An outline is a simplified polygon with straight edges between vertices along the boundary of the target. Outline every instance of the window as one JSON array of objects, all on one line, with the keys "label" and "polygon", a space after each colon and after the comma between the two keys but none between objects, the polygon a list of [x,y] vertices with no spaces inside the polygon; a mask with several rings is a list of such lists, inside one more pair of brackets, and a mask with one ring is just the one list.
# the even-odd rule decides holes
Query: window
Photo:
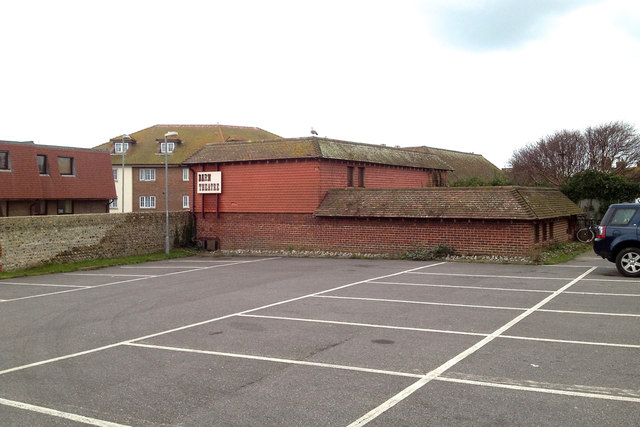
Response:
[{"label": "window", "polygon": [[129,144],[128,143],[116,142],[114,145],[115,150],[114,148],[115,153],[120,154],[124,153],[128,150],[129,146]]},{"label": "window", "polygon": [[46,155],[37,155],[37,160],[39,172],[42,175],[48,175],[49,173],[49,167],[47,157]]},{"label": "window", "polygon": [[190,208],[189,197],[188,195],[183,195],[183,208]]},{"label": "window", "polygon": [[183,181],[189,181],[189,169],[187,168],[183,168],[182,173],[182,177]]},{"label": "window", "polygon": [[140,208],[145,209],[155,209],[156,207],[156,197],[154,196],[140,196],[139,200],[140,206]]},{"label": "window", "polygon": [[58,200],[57,205],[57,213],[60,214],[71,214],[73,213],[73,209],[72,200]]},{"label": "window", "polygon": [[354,167],[350,166],[348,166],[347,169],[347,187],[353,187],[354,185],[354,176],[353,178],[354,172]]},{"label": "window", "polygon": [[31,205],[30,212],[31,215],[46,215],[47,213],[47,201],[45,200],[39,200],[37,201],[36,201]]},{"label": "window", "polygon": [[115,209],[118,208],[118,200],[117,198],[115,199],[111,199],[109,204],[109,208],[111,209]]},{"label": "window", "polygon": [[118,169],[113,169],[113,175],[114,181],[118,181]]},{"label": "window", "polygon": [[[167,154],[169,154],[173,152],[175,147],[175,143],[171,142],[167,142],[169,143],[166,143],[167,150]],[[163,142],[161,143],[160,144],[160,152],[164,154],[165,152],[165,143]]]},{"label": "window", "polygon": [[0,170],[8,170],[10,169],[9,156],[9,152],[7,151],[0,151]]},{"label": "window", "polygon": [[[631,220],[634,216],[636,212],[636,208],[617,208],[615,212],[608,225],[615,225],[619,226],[624,225],[628,225]],[[604,219],[603,222],[604,224]]]},{"label": "window", "polygon": [[364,172],[365,174],[365,168],[363,167],[358,167],[358,187],[365,187],[365,177]]},{"label": "window", "polygon": [[58,157],[58,165],[60,174],[65,176],[69,176],[74,175],[74,165],[73,158],[71,157]]},{"label": "window", "polygon": [[140,169],[140,181],[155,181],[156,179],[155,169]]}]

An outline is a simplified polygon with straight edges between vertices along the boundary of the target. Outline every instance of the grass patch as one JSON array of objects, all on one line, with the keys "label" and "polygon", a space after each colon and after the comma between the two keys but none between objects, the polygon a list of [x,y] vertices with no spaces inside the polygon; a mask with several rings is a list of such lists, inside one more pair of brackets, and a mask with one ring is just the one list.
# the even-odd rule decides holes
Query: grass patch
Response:
[{"label": "grass patch", "polygon": [[572,260],[577,256],[590,250],[594,247],[591,243],[572,242],[568,242],[563,244],[558,245],[547,248],[537,255],[534,261],[538,264],[542,264],[547,265],[563,263]]},{"label": "grass patch", "polygon": [[27,276],[33,276],[57,273],[63,273],[84,270],[89,270],[112,266],[136,264],[147,262],[186,257],[199,253],[195,250],[181,249],[171,251],[167,256],[164,252],[134,256],[105,259],[90,260],[67,263],[46,264],[28,269],[4,272],[0,272],[0,279],[6,279]]}]

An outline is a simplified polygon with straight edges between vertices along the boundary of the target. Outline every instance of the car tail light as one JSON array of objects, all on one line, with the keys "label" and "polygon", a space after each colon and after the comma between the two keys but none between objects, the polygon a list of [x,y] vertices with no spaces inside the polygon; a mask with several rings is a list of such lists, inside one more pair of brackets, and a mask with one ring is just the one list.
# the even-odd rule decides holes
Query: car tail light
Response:
[{"label": "car tail light", "polygon": [[598,226],[596,229],[596,238],[605,238],[606,230],[606,226]]}]

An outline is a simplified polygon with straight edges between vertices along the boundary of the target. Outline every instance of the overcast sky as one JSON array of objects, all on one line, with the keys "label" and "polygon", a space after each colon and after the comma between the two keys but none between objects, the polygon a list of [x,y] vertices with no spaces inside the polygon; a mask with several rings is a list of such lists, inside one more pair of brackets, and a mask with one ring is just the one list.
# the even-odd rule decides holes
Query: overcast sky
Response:
[{"label": "overcast sky", "polygon": [[422,145],[479,153],[501,168],[506,166],[514,150],[561,129],[581,129],[612,121],[625,121],[640,128],[640,2],[636,0],[372,0],[270,1],[127,0],[91,1],[59,0],[1,1],[0,140],[32,140],[38,144],[92,147],[124,133],[132,133],[156,124],[221,124],[259,127],[285,137],[309,136],[312,126],[322,137],[406,147]]}]

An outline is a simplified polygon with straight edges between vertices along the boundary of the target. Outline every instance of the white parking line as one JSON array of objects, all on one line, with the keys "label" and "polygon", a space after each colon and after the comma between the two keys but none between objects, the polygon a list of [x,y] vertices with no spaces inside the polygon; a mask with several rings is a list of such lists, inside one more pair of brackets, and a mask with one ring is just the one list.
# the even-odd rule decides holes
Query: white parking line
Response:
[{"label": "white parking line", "polygon": [[[174,266],[123,266],[119,268],[124,269],[185,269],[196,270],[205,269],[208,267],[194,266],[183,266],[178,265]],[[216,267],[218,266],[217,264]]]},{"label": "white parking line", "polygon": [[2,303],[42,297],[56,295],[69,292],[92,289],[144,280],[152,278],[163,277],[195,271],[200,271],[220,267],[231,266],[246,263],[277,259],[279,258],[266,258],[260,259],[231,263],[232,264],[223,264],[206,267],[201,267],[158,275],[142,275],[128,274],[122,275],[116,274],[94,273],[62,273],[66,275],[83,276],[91,276],[124,277],[134,277],[133,279],[117,281],[93,286],[88,286],[80,288],[69,289],[62,291],[40,294],[4,300],[0,300]]},{"label": "white parking line", "polygon": [[85,276],[108,277],[135,277],[152,278],[157,276],[153,275],[129,274],[105,273],[64,273],[65,275],[76,276]]},{"label": "white parking line", "polygon": [[571,277],[563,278],[565,277],[549,277],[527,276],[496,275],[469,274],[453,273],[426,272],[413,272],[407,274],[429,275],[442,276],[459,277],[482,278],[498,278],[515,279],[538,280],[556,280],[554,281],[563,280],[571,280]]},{"label": "white parking line", "polygon": [[406,388],[377,407],[373,409],[349,425],[354,427],[364,425],[375,419],[383,413],[415,392],[434,379],[439,377],[445,372],[498,337],[524,319],[536,311],[596,269],[596,267],[593,267],[568,283],[541,301],[496,330],[491,334],[432,371],[428,373],[422,378],[410,386]]},{"label": "white parking line", "polygon": [[[440,376],[433,379],[439,381],[508,389],[591,398],[640,403],[640,393],[635,390],[627,390],[611,388],[556,384],[528,381],[517,382],[509,379],[491,378],[476,379],[472,376],[453,373],[449,376]],[[126,346],[132,346],[140,348],[216,356],[278,363],[334,369],[412,378],[423,378],[421,374],[376,369],[354,366],[325,363],[283,358],[224,352],[167,346],[139,343],[127,343]]]},{"label": "white parking line", "polygon": [[123,345],[154,349],[210,355],[253,360],[273,362],[297,365],[309,366],[345,370],[388,375],[417,378],[419,378],[423,375],[412,373],[407,373],[395,371],[382,370],[362,367],[314,362],[290,359],[262,356],[234,353],[173,347],[139,343],[127,343]]},{"label": "white parking line", "polygon": [[[126,425],[106,421],[57,410],[16,401],[0,398],[0,404],[16,408],[44,414],[70,420],[75,422],[104,427],[121,427]],[[9,419],[4,421],[10,421]]]},{"label": "white parking line", "polygon": [[[439,265],[444,263],[436,263],[382,276],[350,283],[325,290],[261,306],[239,312],[221,316],[155,333],[99,347],[44,360],[10,368],[0,371],[1,375],[51,363],[69,359],[113,348],[138,341],[142,341],[148,339],[159,336],[196,327],[240,315],[262,310],[273,307],[334,291],[367,282],[369,280],[377,280],[389,277],[393,277],[407,272]],[[278,258],[267,258],[269,259],[252,260],[247,262],[255,262],[269,260]],[[169,273],[164,276],[176,274],[174,273]]]},{"label": "white parking line", "polygon": [[453,303],[443,303],[422,301],[390,299],[378,298],[356,297],[325,295],[317,295],[316,298],[326,298],[350,300],[385,302],[409,304],[428,305],[443,306],[486,309],[526,311],[527,308],[479,305],[463,304]]},{"label": "white parking line", "polygon": [[[451,285],[414,283],[406,282],[398,282],[376,281],[368,283],[376,284],[393,285],[405,286],[447,288],[472,289],[480,290],[516,292],[547,293],[549,294],[555,292],[551,290],[529,289],[494,287],[489,286],[485,287],[481,286]],[[624,293],[589,292],[572,291],[568,291],[564,293],[567,294],[593,296],[610,296],[633,297],[640,297],[640,294]]]},{"label": "white parking line", "polygon": [[604,316],[625,317],[640,317],[640,314],[621,313],[601,312],[578,311],[566,310],[542,309],[537,311],[544,312],[556,313],[569,314],[580,314],[593,315]]},{"label": "white parking line", "polygon": [[[543,387],[536,387],[532,385],[522,385],[482,381],[447,377],[443,376],[434,379],[440,381],[488,387],[509,389],[513,390],[552,394],[569,396],[609,400],[640,403],[640,397],[627,396],[623,395],[607,394],[606,391],[614,392],[618,389],[610,389],[594,388],[601,393],[558,389]],[[543,382],[538,384],[545,385]],[[636,396],[639,396],[636,391]]]},{"label": "white parking line", "polygon": [[[339,296],[331,295],[315,295],[316,298],[324,298],[350,300],[371,301],[422,305],[445,306],[469,308],[489,309],[500,310],[507,310],[526,311],[528,308],[497,306],[479,305],[452,303],[431,302],[425,301],[377,298],[359,297]],[[535,311],[542,312],[569,314],[580,314],[606,316],[623,317],[640,317],[640,314],[626,313],[596,312],[568,310],[546,309],[539,309]]]},{"label": "white parking line", "polygon": [[452,285],[430,284],[409,283],[403,282],[393,282],[377,281],[375,282],[368,282],[375,284],[396,285],[403,286],[426,287],[447,288],[474,289],[480,290],[499,291],[523,292],[540,293],[553,293],[554,291],[550,290],[528,289],[507,288],[497,287],[468,286],[460,285]]},{"label": "white parking line", "polygon": [[[526,276],[495,275],[476,275],[472,274],[450,273],[428,272],[413,272],[408,274],[436,275],[439,276],[463,277],[478,278],[498,278],[515,279],[538,280],[571,280],[571,277],[548,277]],[[635,284],[640,284],[640,280],[635,280],[630,278],[614,279],[605,279],[599,278],[597,279],[587,278],[583,281],[590,282],[615,282]],[[582,268],[589,268],[585,266],[578,266]],[[596,265],[590,268],[598,268]]]},{"label": "white parking line", "polygon": [[[457,335],[480,336],[485,337],[490,334],[485,333],[481,333],[436,329],[398,326],[352,322],[338,321],[318,319],[301,318],[278,316],[247,314],[243,314],[238,317],[247,317],[268,319],[290,321],[353,326],[373,328],[424,332]],[[502,338],[529,341],[535,341],[596,346],[630,348],[636,348],[640,349],[640,345],[602,342],[581,341],[556,339],[536,337],[502,335],[498,338]]]},{"label": "white parking line", "polygon": [[6,282],[2,281],[4,282],[0,282],[0,286],[5,285],[25,286],[48,287],[55,287],[76,288],[86,288],[90,286],[70,285],[54,284],[34,283],[12,282]]},{"label": "white parking line", "polygon": [[304,322],[315,323],[319,323],[339,325],[364,327],[373,328],[398,330],[435,333],[459,335],[480,336],[484,337],[489,335],[485,333],[481,333],[458,331],[411,327],[393,326],[389,325],[371,324],[355,322],[336,321],[317,319],[310,319],[276,316],[247,314],[243,314],[238,317],[248,317],[268,319],[279,320]]}]

